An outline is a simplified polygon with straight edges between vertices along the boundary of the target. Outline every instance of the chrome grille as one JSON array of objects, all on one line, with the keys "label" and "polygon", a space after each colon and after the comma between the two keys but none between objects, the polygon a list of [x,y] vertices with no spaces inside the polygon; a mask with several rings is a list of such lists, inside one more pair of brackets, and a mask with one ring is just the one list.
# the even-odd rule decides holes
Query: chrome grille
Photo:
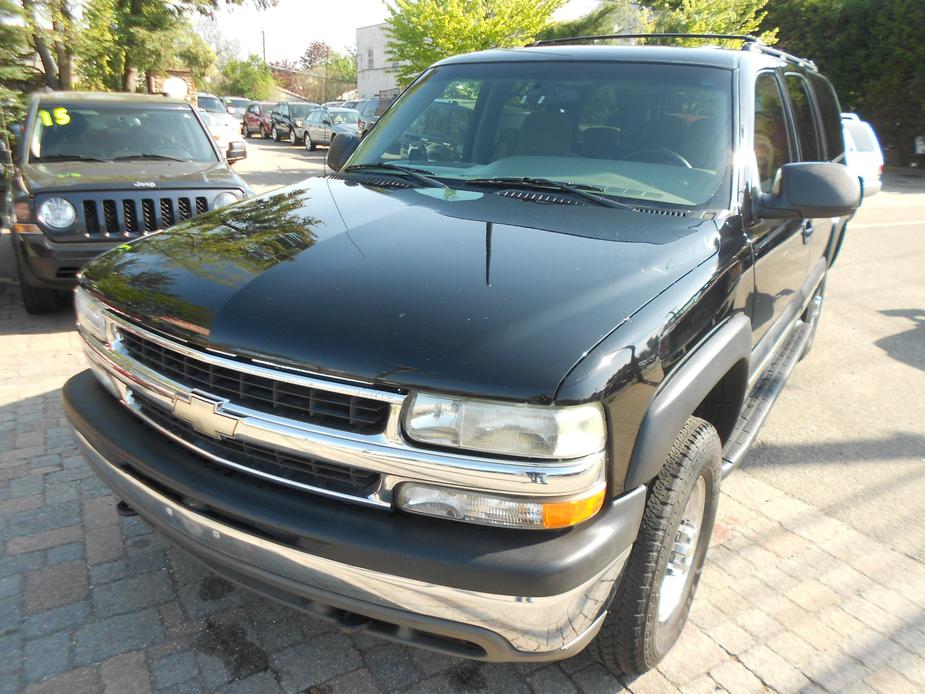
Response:
[{"label": "chrome grille", "polygon": [[206,362],[170,349],[123,329],[121,333],[122,347],[132,359],[191,389],[197,389],[255,410],[299,421],[361,434],[374,434],[384,432],[390,408],[387,402],[338,393],[259,376]]},{"label": "chrome grille", "polygon": [[191,426],[160,407],[136,395],[135,399],[142,415],[158,426],[187,442],[199,450],[225,460],[277,479],[357,497],[366,497],[378,487],[381,476],[374,472],[285,453],[271,448],[231,439],[215,439],[202,435]]}]

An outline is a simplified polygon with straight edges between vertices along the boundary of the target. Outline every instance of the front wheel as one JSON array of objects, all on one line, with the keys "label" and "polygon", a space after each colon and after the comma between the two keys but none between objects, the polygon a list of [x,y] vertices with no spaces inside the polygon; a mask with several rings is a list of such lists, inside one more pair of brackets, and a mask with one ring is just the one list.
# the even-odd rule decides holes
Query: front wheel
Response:
[{"label": "front wheel", "polygon": [[288,132],[288,140],[291,145],[294,145],[298,144],[298,138],[294,129],[290,128]]},{"label": "front wheel", "polygon": [[306,129],[304,140],[304,146],[307,151],[316,151],[316,145],[312,139],[310,133]]},{"label": "front wheel", "polygon": [[272,130],[273,130],[273,139],[276,143],[281,141],[281,137],[277,128],[274,126]]},{"label": "front wheel", "polygon": [[29,283],[21,266],[17,261],[17,269],[21,295],[23,304],[27,312],[31,314],[42,314],[54,312],[61,307],[61,297],[57,290],[34,286]]},{"label": "front wheel", "polygon": [[623,574],[619,588],[600,632],[588,649],[594,657],[614,672],[641,673],[654,668],[675,644],[687,620],[705,559],[717,509],[721,476],[721,442],[713,426],[701,419],[691,416],[673,444],[662,470],[651,485],[641,526]]}]

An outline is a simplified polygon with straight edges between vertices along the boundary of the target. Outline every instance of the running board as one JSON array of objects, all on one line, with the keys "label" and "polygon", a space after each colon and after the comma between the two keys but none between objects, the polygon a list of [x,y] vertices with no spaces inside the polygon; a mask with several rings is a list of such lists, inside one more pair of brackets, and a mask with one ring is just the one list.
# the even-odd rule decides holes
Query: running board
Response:
[{"label": "running board", "polygon": [[746,399],[735,427],[724,448],[723,455],[722,473],[724,478],[741,464],[787,381],[796,364],[799,360],[812,333],[811,325],[799,320],[792,329],[790,334],[778,353],[759,378]]}]

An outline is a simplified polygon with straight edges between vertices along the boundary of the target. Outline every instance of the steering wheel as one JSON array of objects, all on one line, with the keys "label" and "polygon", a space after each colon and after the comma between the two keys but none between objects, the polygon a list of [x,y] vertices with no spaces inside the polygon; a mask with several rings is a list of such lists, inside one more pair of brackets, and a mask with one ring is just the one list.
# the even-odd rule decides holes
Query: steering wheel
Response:
[{"label": "steering wheel", "polygon": [[[662,162],[671,163],[688,168],[693,168],[692,164],[684,157],[680,154],[668,148],[662,147],[656,147],[637,150],[627,155],[624,159],[631,160],[648,161],[652,163],[660,163]],[[648,158],[638,155],[655,155],[654,159]]]}]

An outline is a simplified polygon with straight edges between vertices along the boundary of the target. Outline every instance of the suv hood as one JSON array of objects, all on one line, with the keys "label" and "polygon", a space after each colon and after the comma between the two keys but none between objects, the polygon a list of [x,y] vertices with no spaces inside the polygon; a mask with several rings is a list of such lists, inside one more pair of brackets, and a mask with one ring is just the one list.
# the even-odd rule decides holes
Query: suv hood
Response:
[{"label": "suv hood", "polygon": [[248,190],[242,180],[225,162],[197,162],[141,161],[137,160],[122,162],[56,162],[27,164],[21,168],[24,181],[30,193],[34,194],[58,190],[89,191],[94,190],[141,189],[234,188]]},{"label": "suv hood", "polygon": [[691,216],[674,217],[582,205],[542,204],[497,195],[435,189],[384,189],[331,177],[319,178],[204,215],[168,231],[121,246],[86,267],[82,282],[131,318],[189,341],[246,357],[258,357],[328,375],[388,385],[542,402],[551,401],[563,377],[592,347],[648,301],[715,252],[718,235],[714,223]]}]

